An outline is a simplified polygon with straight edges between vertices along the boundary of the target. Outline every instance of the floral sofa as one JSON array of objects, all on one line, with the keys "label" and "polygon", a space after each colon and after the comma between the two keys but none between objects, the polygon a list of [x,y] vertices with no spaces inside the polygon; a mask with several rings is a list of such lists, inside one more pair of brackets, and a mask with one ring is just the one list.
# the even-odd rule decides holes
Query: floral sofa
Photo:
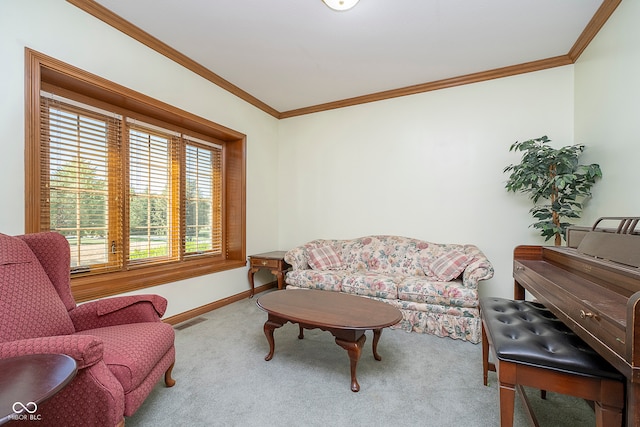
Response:
[{"label": "floral sofa", "polygon": [[403,320],[395,328],[464,340],[477,344],[482,336],[478,306],[478,282],[493,277],[493,267],[483,253],[474,245],[450,244],[438,244],[400,236],[367,236],[349,240],[314,240],[287,252],[284,259],[293,267],[284,277],[288,288],[308,288],[348,293],[380,300],[395,306],[402,312]]}]

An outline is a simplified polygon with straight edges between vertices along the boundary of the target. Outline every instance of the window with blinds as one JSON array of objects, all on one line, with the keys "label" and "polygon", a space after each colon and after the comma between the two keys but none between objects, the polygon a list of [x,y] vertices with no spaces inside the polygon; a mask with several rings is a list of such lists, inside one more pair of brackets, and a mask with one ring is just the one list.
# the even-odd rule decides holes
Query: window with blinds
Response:
[{"label": "window with blinds", "polygon": [[71,100],[43,93],[41,98],[42,162],[41,223],[65,236],[72,249],[72,273],[91,274],[154,263],[170,262],[193,256],[222,254],[222,146],[178,132],[128,118]]},{"label": "window with blinds", "polygon": [[66,236],[71,248],[71,288],[76,301],[84,301],[246,266],[246,135],[27,48],[25,62],[25,233],[53,230]]},{"label": "window with blinds", "polygon": [[216,145],[198,143],[192,138],[188,138],[185,147],[186,156],[185,167],[186,176],[185,183],[185,230],[186,234],[185,253],[191,255],[209,252],[220,254],[222,250],[221,228],[222,214],[222,200],[221,195],[222,191],[221,172],[221,147]]},{"label": "window with blinds", "polygon": [[117,223],[121,212],[120,199],[114,196],[121,169],[117,153],[120,149],[121,138],[119,122],[120,118],[114,115],[110,116],[43,96],[41,104],[42,136],[43,160],[41,166],[41,176],[46,178],[43,182],[41,194],[41,222],[48,224],[50,230],[58,231],[66,237],[71,247],[71,272],[98,271],[118,267],[120,259],[116,249],[114,231],[111,227]]},{"label": "window with blinds", "polygon": [[129,216],[128,257],[129,261],[158,260],[171,260],[180,258],[179,244],[180,228],[175,226],[173,218],[180,214],[174,210],[178,199],[179,180],[178,167],[173,167],[174,162],[179,164],[178,157],[179,136],[140,125],[130,125],[128,129],[129,173]]}]

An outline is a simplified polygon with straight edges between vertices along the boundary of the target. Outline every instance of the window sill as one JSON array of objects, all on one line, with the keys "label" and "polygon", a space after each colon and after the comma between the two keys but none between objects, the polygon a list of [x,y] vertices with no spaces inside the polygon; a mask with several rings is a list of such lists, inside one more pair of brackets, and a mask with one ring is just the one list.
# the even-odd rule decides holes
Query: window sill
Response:
[{"label": "window sill", "polygon": [[152,266],[144,268],[138,268],[127,271],[116,272],[72,278],[71,283],[72,294],[77,302],[81,302],[119,294],[127,292],[204,275],[246,266],[246,260],[234,260],[212,261],[208,259],[200,259],[176,264],[175,263],[158,266]]}]

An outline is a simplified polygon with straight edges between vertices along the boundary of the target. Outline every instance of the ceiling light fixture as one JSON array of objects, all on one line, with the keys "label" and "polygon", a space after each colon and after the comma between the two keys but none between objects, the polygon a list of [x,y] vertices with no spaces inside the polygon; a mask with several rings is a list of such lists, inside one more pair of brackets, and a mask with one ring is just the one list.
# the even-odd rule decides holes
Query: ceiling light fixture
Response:
[{"label": "ceiling light fixture", "polygon": [[360,0],[323,0],[324,3],[330,8],[337,11],[345,11],[350,9],[354,7]]}]

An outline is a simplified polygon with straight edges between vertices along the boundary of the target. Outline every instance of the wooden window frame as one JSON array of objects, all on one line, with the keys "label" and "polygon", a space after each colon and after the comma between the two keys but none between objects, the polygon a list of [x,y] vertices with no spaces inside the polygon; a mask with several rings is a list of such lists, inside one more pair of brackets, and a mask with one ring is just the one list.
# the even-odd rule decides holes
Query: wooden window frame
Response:
[{"label": "wooden window frame", "polygon": [[152,265],[81,277],[71,277],[71,288],[76,301],[84,301],[236,268],[243,268],[246,264],[246,135],[149,97],[30,49],[25,48],[25,233],[45,231],[40,222],[40,94],[42,89],[52,86],[77,98],[96,101],[129,111],[132,116],[140,115],[147,121],[149,117],[161,124],[169,124],[185,131],[212,138],[222,143],[223,193],[222,231],[223,235],[223,255],[216,257],[203,256],[190,257],[161,265]]}]

